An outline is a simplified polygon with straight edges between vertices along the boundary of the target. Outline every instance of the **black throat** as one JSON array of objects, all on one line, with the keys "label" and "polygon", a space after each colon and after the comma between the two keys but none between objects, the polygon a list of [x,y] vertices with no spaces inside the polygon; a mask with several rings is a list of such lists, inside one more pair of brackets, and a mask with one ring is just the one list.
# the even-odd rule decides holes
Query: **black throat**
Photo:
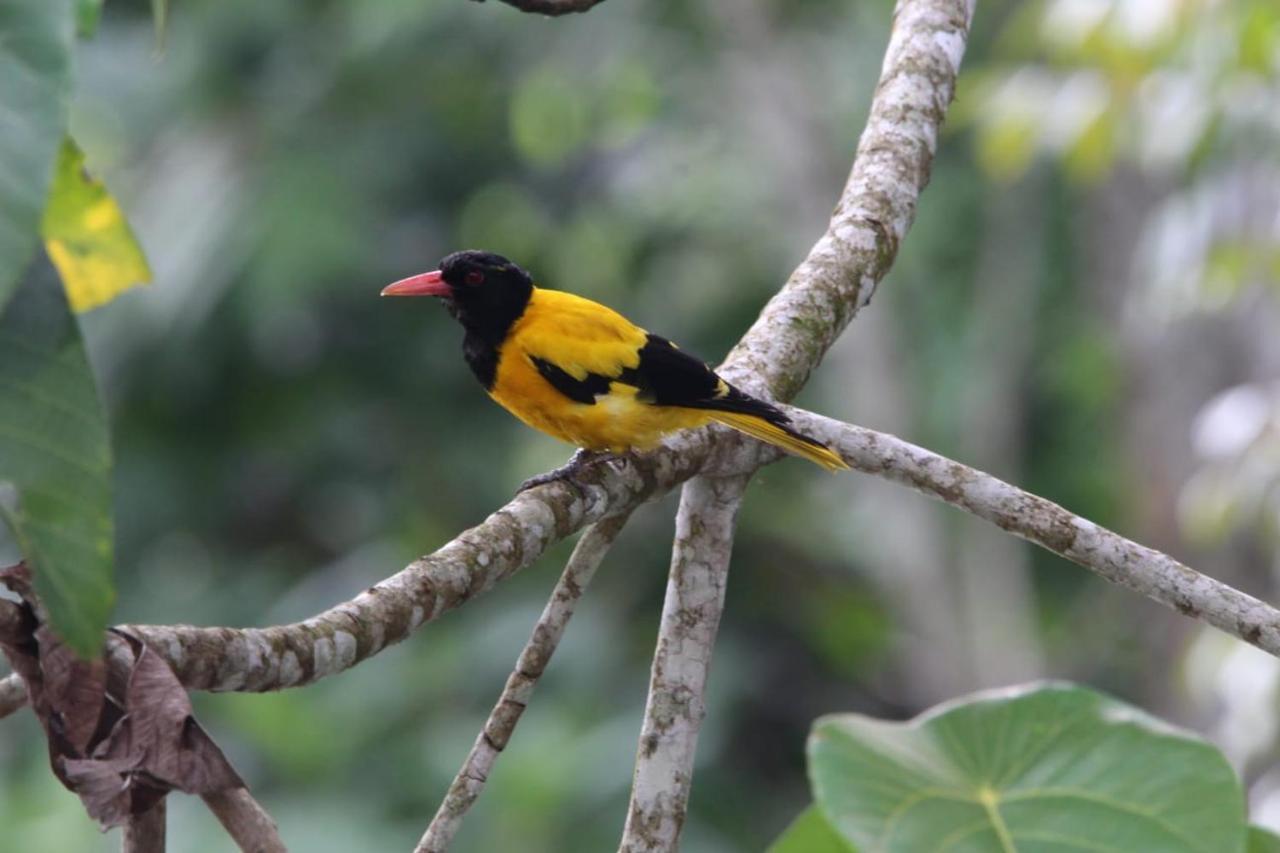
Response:
[{"label": "black throat", "polygon": [[503,345],[513,325],[524,313],[532,294],[531,284],[527,289],[507,290],[501,299],[475,299],[466,294],[463,299],[453,298],[447,304],[450,312],[464,328],[463,354],[467,364],[486,390],[491,390],[495,382]]}]

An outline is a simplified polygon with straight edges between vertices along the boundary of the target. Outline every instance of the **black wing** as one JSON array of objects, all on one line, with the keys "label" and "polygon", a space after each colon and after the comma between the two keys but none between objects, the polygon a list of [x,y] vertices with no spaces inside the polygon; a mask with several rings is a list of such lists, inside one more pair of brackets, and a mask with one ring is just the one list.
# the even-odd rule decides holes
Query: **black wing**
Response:
[{"label": "black wing", "polygon": [[589,372],[580,380],[546,359],[530,356],[532,362],[541,375],[564,396],[578,403],[594,405],[598,397],[608,394],[612,381],[638,388],[637,398],[652,405],[707,409],[755,415],[783,427],[789,422],[782,412],[770,404],[746,395],[723,380],[703,361],[681,350],[668,340],[650,333],[639,353],[640,359],[637,367],[624,369],[616,376],[611,377]]},{"label": "black wing", "polygon": [[588,405],[594,405],[597,397],[608,393],[611,379],[600,374],[588,373],[584,379],[578,379],[550,361],[530,355],[530,360],[541,375],[557,390],[571,400]]},{"label": "black wing", "polygon": [[681,350],[665,338],[650,334],[640,353],[640,363],[626,381],[640,389],[639,398],[655,405],[705,409],[754,415],[781,426],[789,422],[784,413],[772,405],[747,395],[723,380],[703,361]]},{"label": "black wing", "polygon": [[609,393],[611,383],[616,382],[638,388],[637,399],[654,405],[697,406],[724,399],[733,391],[704,362],[680,350],[668,340],[654,335],[647,335],[646,342],[639,352],[640,359],[636,368],[625,368],[613,377],[589,372],[581,380],[549,360],[530,355],[530,360],[538,371],[553,387],[570,400],[587,405],[594,405],[598,397]]},{"label": "black wing", "polygon": [[639,353],[640,359],[637,368],[624,371],[619,380],[639,389],[638,398],[655,405],[672,406],[694,406],[721,398],[729,393],[729,387],[703,361],[681,350],[665,338],[650,333]]}]

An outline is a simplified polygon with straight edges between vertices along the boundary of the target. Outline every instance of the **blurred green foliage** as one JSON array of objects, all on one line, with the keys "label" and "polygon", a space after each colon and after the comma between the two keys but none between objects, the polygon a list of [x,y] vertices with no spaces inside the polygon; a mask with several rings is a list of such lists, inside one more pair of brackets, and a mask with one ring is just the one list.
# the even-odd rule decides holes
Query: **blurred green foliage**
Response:
[{"label": "blurred green foliage", "polygon": [[[546,283],[601,299],[713,361],[725,352],[821,231],[847,172],[890,28],[889,2],[607,3],[585,15],[546,21],[491,2],[188,0],[173,9],[160,55],[146,0],[112,0],[93,40],[80,45],[72,131],[119,198],[151,261],[157,283],[84,318],[90,350],[113,417],[121,621],[269,624],[304,617],[384,577],[497,508],[522,478],[562,461],[569,449],[528,431],[486,400],[458,356],[459,332],[437,307],[375,298],[386,281],[429,268],[451,249],[479,246],[513,256]],[[799,402],[974,462],[972,409],[994,367],[988,345],[1022,331],[1026,352],[1012,367],[1011,434],[992,468],[1103,524],[1167,545],[1158,489],[1145,486],[1123,422],[1131,386],[1131,342],[1102,317],[1089,227],[1125,128],[1142,106],[1126,89],[1090,113],[1045,158],[1019,140],[1046,125],[994,129],[1005,76],[1042,65],[1131,74],[1177,66],[1177,39],[1138,63],[1048,44],[1034,24],[1049,6],[982,3],[957,109],[970,111],[944,137],[917,223],[889,280]],[[936,604],[971,628],[999,614],[965,602],[953,557],[976,522],[944,509],[923,509],[936,537],[866,511],[901,494],[867,478],[827,478],[785,461],[758,476],[743,512],[683,849],[695,853],[761,849],[808,801],[802,746],[812,719],[836,710],[906,718],[953,689],[926,666],[936,656],[968,687],[984,686],[967,633],[929,653],[906,579],[923,577]],[[567,544],[526,572],[351,672],[298,692],[195,697],[202,719],[300,851],[407,849],[421,832],[491,706],[568,550]],[[620,832],[667,564],[673,500],[638,511],[593,587],[455,849],[589,852],[612,847]],[[1045,674],[1081,678],[1178,720],[1191,714],[1169,685],[1179,649],[1159,634],[1161,611],[1039,553],[1029,570],[1033,635],[1007,641],[1042,645]],[[35,722],[26,713],[0,723],[0,827],[16,850],[114,850],[49,774]],[[171,805],[171,850],[222,850],[226,840],[199,804],[178,797]],[[1022,321],[1010,324],[987,311],[991,283],[1008,280],[1027,298]],[[1210,121],[1231,164],[1255,131]],[[993,270],[991,258],[1014,246],[1030,253],[1024,268]],[[1271,43],[1248,26],[1241,56],[1262,62]],[[1193,173],[1206,155],[1196,142],[1168,162]],[[1196,91],[1216,116],[1221,90]]]}]

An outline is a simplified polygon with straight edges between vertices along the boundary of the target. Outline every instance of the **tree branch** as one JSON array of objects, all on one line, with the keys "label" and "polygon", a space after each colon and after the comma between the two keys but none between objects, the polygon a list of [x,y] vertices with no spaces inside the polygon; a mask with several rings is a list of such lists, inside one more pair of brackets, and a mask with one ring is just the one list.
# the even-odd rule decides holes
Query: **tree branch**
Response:
[{"label": "tree branch", "polygon": [[122,829],[122,853],[164,853],[166,846],[166,798],[161,797],[150,809],[138,815],[131,816]]},{"label": "tree branch", "polygon": [[286,853],[286,848],[279,835],[276,824],[246,788],[235,788],[225,791],[203,795],[202,799],[243,853]]},{"label": "tree branch", "polygon": [[1280,657],[1280,611],[1264,602],[1189,567],[1160,552],[1137,543],[1077,515],[1052,502],[979,471],[898,438],[800,410],[787,409],[801,429],[833,445],[857,470],[896,482],[971,513],[1098,574],[1109,581],[1139,593],[1183,614],[1206,622],[1274,656]]},{"label": "tree branch", "polygon": [[[182,683],[192,689],[262,691],[305,684],[342,671],[406,637],[431,620],[478,595],[535,561],[547,548],[590,523],[625,512],[692,476],[707,456],[708,434],[700,432],[676,437],[662,449],[635,460],[622,471],[597,465],[580,476],[581,490],[559,481],[525,491],[477,526],[352,599],[299,623],[262,629],[198,628],[187,626],[125,626],[121,629],[139,638],[167,658]],[[757,454],[754,448],[740,446],[730,456],[742,464]]]},{"label": "tree branch", "polygon": [[510,676],[499,698],[435,815],[416,848],[414,853],[444,853],[452,842],[467,812],[482,792],[499,753],[504,750],[556,648],[580,598],[629,516],[619,515],[598,522],[587,529],[576,546]]},{"label": "tree branch", "polygon": [[[551,16],[559,16],[574,13],[584,13],[605,0],[502,0],[500,1],[523,12]],[[477,3],[485,0],[476,0]]]},{"label": "tree branch", "polygon": [[685,484],[677,517],[671,567],[653,662],[649,692],[638,747],[630,804],[619,853],[674,850],[686,816],[698,735],[705,712],[704,694],[712,650],[723,606],[736,517],[750,475],[721,479],[697,477]]}]

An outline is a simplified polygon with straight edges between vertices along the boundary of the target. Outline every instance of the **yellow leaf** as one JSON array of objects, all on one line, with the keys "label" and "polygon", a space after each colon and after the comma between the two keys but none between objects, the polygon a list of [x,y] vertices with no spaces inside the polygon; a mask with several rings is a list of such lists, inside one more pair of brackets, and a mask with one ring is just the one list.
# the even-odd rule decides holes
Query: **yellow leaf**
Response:
[{"label": "yellow leaf", "polygon": [[75,312],[82,312],[106,303],[123,291],[151,280],[151,274],[144,255],[119,207],[104,185],[85,171],[83,154],[69,137],[63,141],[52,187],[42,222],[42,233],[49,257],[61,275],[71,307]]}]

